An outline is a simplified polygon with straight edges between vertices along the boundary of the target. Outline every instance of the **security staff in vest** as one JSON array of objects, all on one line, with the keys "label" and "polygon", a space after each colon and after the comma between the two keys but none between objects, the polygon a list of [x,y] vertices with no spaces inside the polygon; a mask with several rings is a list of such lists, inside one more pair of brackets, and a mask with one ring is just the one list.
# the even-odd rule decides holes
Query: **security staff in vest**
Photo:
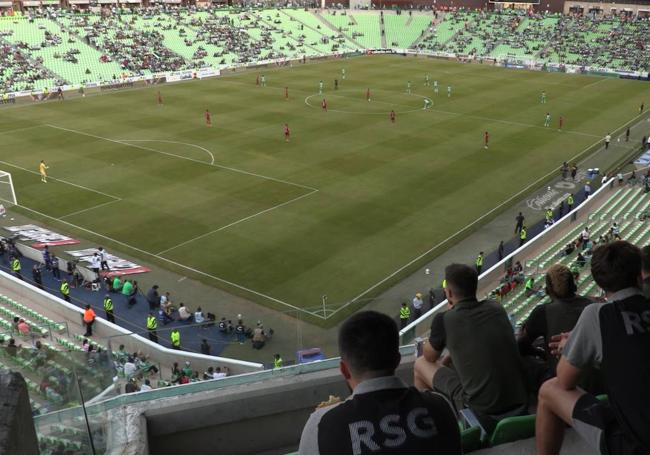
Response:
[{"label": "security staff in vest", "polygon": [[274,355],[274,369],[278,369],[283,367],[283,359],[282,359],[280,354],[279,353]]},{"label": "security staff in vest", "polygon": [[572,194],[569,194],[568,198],[567,196],[567,203],[568,209],[567,213],[571,212],[573,208],[574,204],[574,198]]},{"label": "security staff in vest", "polygon": [[527,229],[525,225],[521,228],[520,235],[520,242],[519,246],[521,246],[526,242],[527,236]]},{"label": "security staff in vest", "polygon": [[181,350],[181,345],[180,334],[179,329],[175,328],[170,332],[170,337],[172,348],[177,350]]},{"label": "security staff in vest", "polygon": [[299,455],[340,454],[365,455],[383,453],[410,455],[458,454],[462,452],[458,426],[449,402],[437,393],[422,393],[407,385],[393,374],[401,360],[397,325],[389,316],[372,311],[358,313],[349,318],[340,329],[338,342],[341,359],[340,370],[352,394],[347,400],[333,404],[329,402],[318,407],[311,415],[303,430],[299,448]]},{"label": "security staff in vest", "polygon": [[400,315],[399,313],[400,321],[400,329],[402,329],[406,327],[407,326],[410,319],[411,313],[407,303],[403,302],[400,309]]},{"label": "security staff in vest", "polygon": [[106,294],[103,301],[103,305],[106,315],[106,319],[110,322],[115,323],[114,312],[113,313],[114,307],[114,306],[111,298],[109,294]]},{"label": "security staff in vest", "polygon": [[482,250],[477,257],[475,263],[478,276],[479,274],[480,276],[483,267],[484,259],[484,253]]},{"label": "security staff in vest", "polygon": [[151,311],[147,317],[146,321],[146,325],[148,332],[149,339],[154,342],[158,344],[157,325],[157,320],[155,315]]},{"label": "security staff in vest", "polygon": [[66,279],[64,279],[61,283],[60,287],[60,291],[64,300],[68,301],[66,302],[71,302],[70,293],[70,288],[68,283]]},{"label": "security staff in vest", "polygon": [[23,280],[23,278],[21,272],[21,264],[19,260],[16,256],[13,256],[10,262],[11,269],[15,276],[20,279]]}]

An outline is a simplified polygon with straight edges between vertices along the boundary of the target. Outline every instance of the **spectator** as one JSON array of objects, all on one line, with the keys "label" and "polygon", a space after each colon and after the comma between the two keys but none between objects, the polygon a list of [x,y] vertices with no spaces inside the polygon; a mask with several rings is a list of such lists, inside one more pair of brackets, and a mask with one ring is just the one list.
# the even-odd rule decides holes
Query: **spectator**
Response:
[{"label": "spectator", "polygon": [[133,376],[137,370],[133,357],[129,356],[123,367],[124,369],[124,373],[127,378],[129,378]]},{"label": "spectator", "polygon": [[149,379],[145,379],[144,384],[140,386],[140,391],[147,391],[152,390],[151,384]]},{"label": "spectator", "polygon": [[535,379],[535,391],[543,381],[555,375],[557,360],[549,351],[548,346],[553,335],[572,330],[584,308],[592,302],[587,298],[576,295],[577,287],[570,269],[563,265],[558,264],[550,267],[546,274],[546,293],[551,299],[550,303],[537,306],[523,325],[518,340],[521,353],[525,355],[533,354],[532,347],[534,341],[541,337],[545,360],[542,369],[536,368],[532,365],[527,370]]},{"label": "spectator", "polygon": [[340,370],[353,394],[344,403],[332,396],[329,402],[322,403],[311,415],[302,432],[299,450],[299,455],[311,455],[339,453],[389,453],[414,455],[423,454],[458,454],[462,452],[457,422],[447,400],[435,393],[422,393],[410,388],[394,375],[400,360],[398,331],[395,322],[387,316],[376,312],[360,312],[349,318],[340,329],[338,342],[341,359]]},{"label": "spectator", "polygon": [[256,327],[253,331],[252,344],[253,348],[258,350],[263,348],[265,344],[266,340],[266,335],[264,331],[263,325],[258,321]]},{"label": "spectator", "polygon": [[135,382],[135,379],[130,379],[125,386],[125,393],[134,393],[139,391]]},{"label": "spectator", "polygon": [[642,256],[642,281],[643,291],[646,297],[650,298],[650,246],[646,246],[641,250]]},{"label": "spectator", "polygon": [[246,330],[242,320],[240,319],[239,319],[236,327],[235,328],[235,333],[236,333],[239,344],[243,344],[245,340],[245,330]]},{"label": "spectator", "polygon": [[[527,395],[523,370],[510,320],[503,307],[492,301],[476,301],[477,273],[473,268],[458,264],[452,264],[446,268],[445,275],[447,286],[445,290],[450,309],[435,316],[431,325],[430,339],[423,345],[423,356],[416,360],[414,370],[415,386],[421,390],[432,389],[449,397],[458,412],[468,406],[476,415],[486,432],[492,431],[499,419],[527,413]],[[450,356],[441,357],[446,347]]]},{"label": "spectator", "polygon": [[[571,425],[592,448],[594,453],[625,454],[650,454],[650,415],[647,410],[650,399],[650,334],[647,316],[650,312],[650,304],[638,287],[641,282],[642,256],[638,248],[625,241],[616,241],[596,248],[591,261],[592,274],[596,283],[605,293],[607,302],[591,304],[585,308],[572,332],[557,336],[552,347],[561,357],[557,367],[557,377],[546,381],[540,389],[536,423],[536,439],[538,454],[543,455],[560,454],[565,425]],[[608,402],[602,402],[577,387],[580,376],[584,370],[596,366],[600,367],[608,392]]]},{"label": "spectator", "polygon": [[29,326],[24,319],[20,318],[18,325],[17,323],[17,328],[21,336],[27,337],[30,333],[30,328]]},{"label": "spectator", "polygon": [[94,311],[89,304],[86,304],[83,316],[83,321],[86,328],[85,336],[88,337],[92,336],[92,327],[95,321],[96,316]]},{"label": "spectator", "polygon": [[184,303],[181,302],[179,305],[178,316],[179,321],[189,321],[192,317],[192,313],[188,311],[187,307],[185,307]]},{"label": "spectator", "polygon": [[423,305],[422,294],[420,293],[416,293],[416,294],[412,301],[413,311],[413,319],[415,320],[419,319],[422,315],[422,309]]},{"label": "spectator", "polygon": [[204,323],[205,322],[205,318],[203,313],[201,307],[198,307],[195,313],[194,312],[194,317],[195,323],[200,324]]},{"label": "spectator", "polygon": [[202,354],[206,355],[210,355],[211,351],[211,347],[208,343],[206,339],[204,337],[200,346],[200,350]]},{"label": "spectator", "polygon": [[157,310],[160,304],[160,300],[161,300],[160,296],[158,292],[159,286],[155,284],[152,287],[147,293],[146,298],[147,301],[151,310]]},{"label": "spectator", "polygon": [[35,263],[33,266],[32,271],[32,277],[34,282],[39,289],[43,290],[42,278],[41,267],[39,263]]}]

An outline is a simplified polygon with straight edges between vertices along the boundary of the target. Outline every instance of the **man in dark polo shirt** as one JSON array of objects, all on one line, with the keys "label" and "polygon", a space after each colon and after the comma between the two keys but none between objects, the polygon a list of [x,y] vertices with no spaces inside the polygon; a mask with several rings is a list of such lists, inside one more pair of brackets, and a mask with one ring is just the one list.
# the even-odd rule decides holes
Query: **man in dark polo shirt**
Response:
[{"label": "man in dark polo shirt", "polygon": [[[452,264],[445,269],[447,285],[445,291],[450,309],[435,316],[432,322],[429,341],[423,345],[423,356],[417,359],[414,369],[415,385],[419,390],[432,389],[449,397],[458,412],[468,407],[474,412],[486,431],[490,432],[501,418],[527,413],[527,393],[522,365],[512,327],[505,310],[494,301],[476,301],[477,275],[476,270],[466,265]],[[443,358],[445,348],[449,351],[449,355]]]},{"label": "man in dark polo shirt", "polygon": [[[553,346],[561,355],[556,377],[545,382],[540,389],[536,423],[536,441],[539,455],[559,455],[562,444],[565,425],[570,424],[593,449],[593,453],[613,455],[650,455],[650,303],[640,290],[642,261],[640,250],[626,241],[617,241],[596,248],[591,259],[591,271],[594,279],[606,294],[607,302],[591,304],[584,309],[573,331],[554,341]],[[610,403],[603,403],[576,386],[585,368],[600,366]]]},{"label": "man in dark polo shirt", "polygon": [[377,454],[413,455],[454,455],[462,453],[458,426],[452,408],[446,399],[440,395],[432,393],[422,393],[402,382],[394,373],[400,361],[398,329],[394,321],[388,316],[375,312],[360,312],[348,319],[339,331],[340,370],[353,394],[347,400],[332,405],[328,403],[313,412],[303,430],[299,451],[300,455],[354,455]]}]

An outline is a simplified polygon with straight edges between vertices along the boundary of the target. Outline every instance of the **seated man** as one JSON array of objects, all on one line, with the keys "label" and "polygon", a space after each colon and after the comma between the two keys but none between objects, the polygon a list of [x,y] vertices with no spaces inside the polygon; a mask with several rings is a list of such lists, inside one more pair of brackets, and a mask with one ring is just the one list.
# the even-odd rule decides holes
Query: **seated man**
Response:
[{"label": "seated man", "polygon": [[[445,269],[446,286],[445,291],[450,309],[433,317],[429,341],[423,345],[423,356],[416,360],[414,370],[415,386],[419,389],[432,389],[449,397],[457,412],[469,407],[476,415],[485,430],[489,433],[501,418],[526,414],[528,397],[523,369],[511,323],[503,307],[492,301],[476,301],[477,274],[474,268],[459,264],[452,264]],[[441,356],[446,347],[450,353],[447,357]]]},{"label": "seated man", "polygon": [[[557,369],[557,376],[544,383],[540,389],[536,423],[536,439],[538,455],[560,454],[565,426],[571,425],[597,453],[613,455],[626,454],[645,455],[650,454],[650,416],[648,409],[650,398],[650,303],[640,291],[642,259],[638,248],[625,241],[616,241],[596,248],[591,264],[593,278],[606,294],[607,302],[591,304],[584,309],[574,329],[570,334],[564,333],[552,346],[561,356]],[[576,386],[584,369],[599,365],[608,391],[609,403],[602,402]]]},{"label": "seated man", "polygon": [[435,393],[421,393],[403,383],[394,373],[400,362],[398,329],[396,323],[387,315],[369,311],[358,313],[349,318],[340,329],[338,343],[341,357],[340,370],[353,394],[346,401],[333,403],[334,397],[327,403],[322,404],[311,415],[302,432],[299,450],[299,455],[338,454],[362,454],[387,453],[399,455],[461,454],[461,448],[458,425],[447,400]]},{"label": "seated man", "polygon": [[545,380],[555,375],[557,360],[549,351],[548,346],[552,336],[558,334],[572,330],[584,308],[591,303],[590,299],[576,295],[577,287],[569,268],[559,263],[548,268],[546,275],[546,293],[551,299],[550,303],[537,306],[523,325],[518,340],[520,350],[524,355],[532,353],[532,346],[536,339],[542,337],[543,341],[545,362],[544,371],[538,371],[535,389],[541,384],[540,379]]},{"label": "seated man", "polygon": [[192,318],[192,314],[183,303],[179,303],[178,315],[178,319],[181,321],[188,321]]}]

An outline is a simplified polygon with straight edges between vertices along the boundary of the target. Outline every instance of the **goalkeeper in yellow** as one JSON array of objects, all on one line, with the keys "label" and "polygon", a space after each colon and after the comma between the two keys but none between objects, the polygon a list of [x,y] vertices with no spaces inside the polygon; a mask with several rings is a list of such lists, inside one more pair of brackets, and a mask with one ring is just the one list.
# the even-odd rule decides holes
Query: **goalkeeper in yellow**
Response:
[{"label": "goalkeeper in yellow", "polygon": [[39,165],[39,172],[41,176],[41,180],[43,183],[47,183],[47,169],[49,169],[49,165],[48,167],[42,159]]}]

